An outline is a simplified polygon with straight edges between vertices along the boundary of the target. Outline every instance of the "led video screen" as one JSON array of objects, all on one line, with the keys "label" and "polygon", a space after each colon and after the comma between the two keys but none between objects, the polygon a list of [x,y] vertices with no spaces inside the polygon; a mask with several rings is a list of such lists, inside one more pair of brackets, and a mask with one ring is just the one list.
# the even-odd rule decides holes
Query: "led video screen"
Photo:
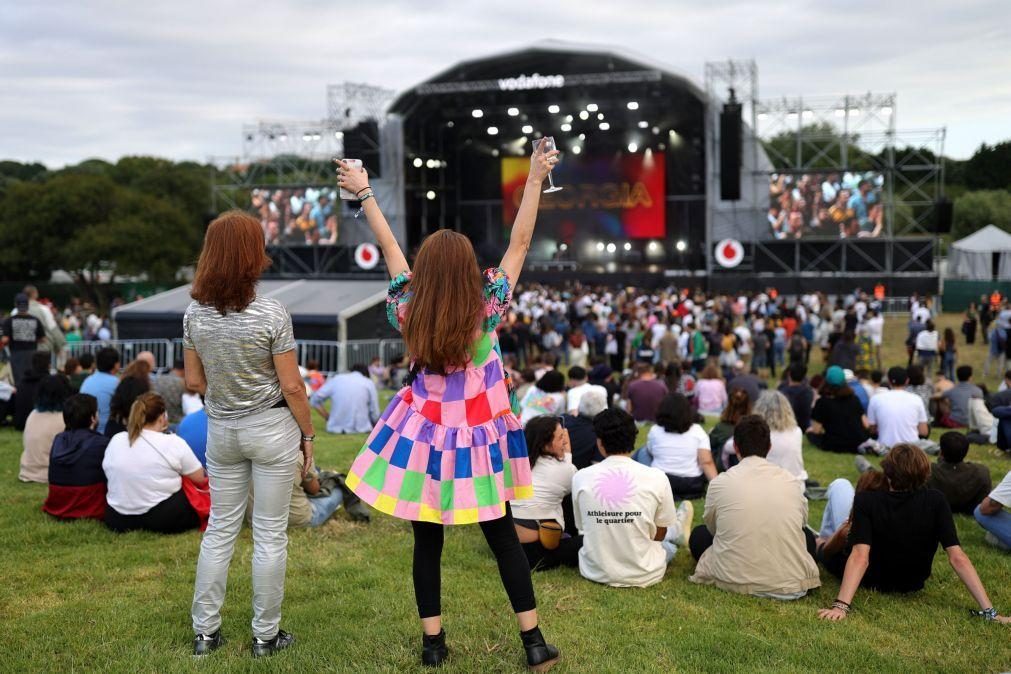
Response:
[{"label": "led video screen", "polygon": [[883,201],[885,181],[883,173],[850,171],[844,172],[823,171],[804,173],[774,173],[770,175],[768,222],[770,237],[781,240],[811,238],[875,238],[887,235],[888,228],[885,219],[885,205]]},{"label": "led video screen", "polygon": [[261,221],[266,245],[331,245],[336,243],[338,238],[338,218],[340,207],[337,191],[333,186],[310,186],[295,188],[281,188],[264,186],[251,189],[250,197],[250,212]]},{"label": "led video screen", "polygon": [[[649,151],[643,153],[623,154],[612,157],[590,157],[567,154],[553,172],[555,185],[563,187],[561,191],[541,196],[537,227],[538,237],[545,237],[569,244],[577,240],[600,239],[619,241],[634,239],[662,239],[666,237],[665,178],[665,162],[663,154]],[[504,225],[512,226],[522,198],[530,163],[529,157],[509,157],[502,159],[501,174]]]}]

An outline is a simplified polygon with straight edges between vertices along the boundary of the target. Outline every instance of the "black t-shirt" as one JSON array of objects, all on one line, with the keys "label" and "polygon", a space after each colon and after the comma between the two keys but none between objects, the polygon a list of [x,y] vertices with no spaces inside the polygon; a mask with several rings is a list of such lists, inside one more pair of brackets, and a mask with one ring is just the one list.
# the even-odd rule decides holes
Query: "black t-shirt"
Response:
[{"label": "black t-shirt", "polygon": [[592,419],[580,416],[564,415],[564,421],[565,427],[568,431],[572,456],[573,465],[578,469],[586,468],[595,462],[602,461],[604,457],[600,455],[596,442],[596,437],[593,427]]},{"label": "black t-shirt", "polygon": [[790,385],[782,384],[778,390],[788,399],[794,412],[798,425],[802,430],[806,430],[810,425],[814,395],[814,391],[809,385],[805,384]]},{"label": "black t-shirt", "polygon": [[849,541],[851,545],[866,544],[870,546],[870,562],[862,584],[886,592],[912,592],[920,590],[931,573],[933,559],[939,543],[945,549],[960,544],[951,512],[944,495],[935,489],[920,489],[912,492],[860,492],[855,495]]},{"label": "black t-shirt", "polygon": [[868,439],[868,435],[862,424],[863,409],[858,398],[854,395],[840,397],[821,397],[814,406],[809,418],[821,424],[825,431],[822,447],[828,451],[847,452],[855,452],[857,447]]},{"label": "black t-shirt", "polygon": [[37,349],[38,341],[45,336],[45,331],[41,321],[33,315],[20,315],[11,316],[4,320],[2,326],[2,334],[9,339],[9,348],[13,351],[33,351]]}]

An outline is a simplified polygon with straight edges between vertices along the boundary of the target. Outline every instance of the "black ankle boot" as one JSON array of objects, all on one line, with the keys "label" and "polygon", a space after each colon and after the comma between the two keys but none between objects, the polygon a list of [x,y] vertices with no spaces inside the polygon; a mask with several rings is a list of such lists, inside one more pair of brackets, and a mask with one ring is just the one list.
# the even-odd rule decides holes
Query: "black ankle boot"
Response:
[{"label": "black ankle boot", "polygon": [[439,634],[433,636],[427,635],[423,635],[422,664],[427,667],[435,667],[439,666],[448,658],[449,652],[445,638],[445,631],[441,629]]},{"label": "black ankle boot", "polygon": [[560,655],[559,650],[554,646],[546,643],[538,626],[530,630],[520,633],[526,653],[528,667],[532,670],[538,672],[545,672],[558,662]]}]

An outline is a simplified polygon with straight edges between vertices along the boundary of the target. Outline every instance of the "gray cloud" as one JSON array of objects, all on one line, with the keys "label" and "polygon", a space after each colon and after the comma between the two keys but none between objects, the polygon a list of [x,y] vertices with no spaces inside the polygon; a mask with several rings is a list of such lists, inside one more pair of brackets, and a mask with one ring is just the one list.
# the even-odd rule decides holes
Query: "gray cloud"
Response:
[{"label": "gray cloud", "polygon": [[514,0],[508,6],[490,3],[389,1],[358,6],[308,0],[260,5],[229,0],[179,0],[173,3],[49,2],[6,4],[0,24],[0,156],[59,165],[91,157],[115,158],[127,154],[152,154],[180,159],[237,154],[241,148],[240,125],[262,118],[311,119],[325,115],[325,84],[347,80],[367,82],[399,90],[410,86],[461,60],[515,48],[546,38],[624,46],[701,79],[704,61],[753,56],[759,64],[761,96],[897,91],[899,127],[948,127],[947,153],[965,158],[981,143],[1011,138],[1011,5],[1004,0],[958,3],[924,0],[911,7],[882,1],[854,0],[846,3],[718,0],[709,3],[638,0],[615,3]]}]

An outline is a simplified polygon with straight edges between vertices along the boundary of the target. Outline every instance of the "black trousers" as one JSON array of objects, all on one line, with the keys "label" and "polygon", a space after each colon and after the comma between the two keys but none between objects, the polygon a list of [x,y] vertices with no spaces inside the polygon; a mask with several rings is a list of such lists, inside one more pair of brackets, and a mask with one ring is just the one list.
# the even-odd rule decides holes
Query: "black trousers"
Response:
[{"label": "black trousers", "polygon": [[557,549],[549,550],[543,547],[540,542],[521,544],[532,571],[545,570],[565,566],[576,568],[579,563],[579,551],[583,543],[583,536],[562,538]]},{"label": "black trousers", "polygon": [[106,508],[104,523],[114,532],[121,533],[133,530],[145,530],[159,533],[174,534],[198,528],[200,524],[199,516],[190,504],[182,489],[152,508],[148,512],[138,515],[124,515],[117,512],[110,506]]},{"label": "black trousers", "polygon": [[683,477],[668,474],[667,477],[670,483],[674,497],[678,499],[685,499],[689,500],[699,498],[705,495],[707,482],[705,476],[701,475],[696,477]]},{"label": "black trousers", "polygon": [[[518,613],[536,609],[536,602],[531,578],[530,565],[516,533],[511,511],[507,504],[505,515],[501,518],[480,523],[481,530],[497,561],[500,576],[514,612]],[[412,525],[414,534],[413,579],[419,615],[422,619],[441,615],[441,557],[444,540],[444,526],[439,524],[413,521]]]},{"label": "black trousers", "polygon": [[[704,524],[696,527],[692,530],[689,540],[689,549],[694,559],[698,561],[702,555],[713,544],[714,536]],[[812,558],[817,560],[816,541],[815,535],[808,527],[804,527],[803,530],[805,536],[807,549]]]}]

